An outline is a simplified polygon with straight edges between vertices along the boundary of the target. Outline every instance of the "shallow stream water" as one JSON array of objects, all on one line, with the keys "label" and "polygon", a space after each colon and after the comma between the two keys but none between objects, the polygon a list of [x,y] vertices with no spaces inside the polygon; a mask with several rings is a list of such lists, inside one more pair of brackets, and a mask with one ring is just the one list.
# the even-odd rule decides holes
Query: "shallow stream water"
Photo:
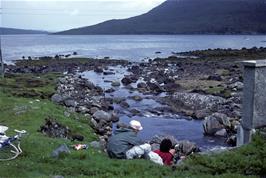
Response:
[{"label": "shallow stream water", "polygon": [[[144,95],[136,90],[130,90],[124,87],[122,83],[119,87],[111,87],[111,81],[120,81],[125,75],[129,74],[126,69],[121,66],[117,66],[115,67],[109,67],[107,71],[116,73],[109,75],[105,75],[102,73],[96,73],[93,71],[88,71],[81,73],[82,77],[87,79],[92,82],[96,85],[102,87],[104,90],[112,88],[116,90],[112,93],[106,93],[104,97],[126,98],[126,102],[129,104],[129,108],[126,109],[117,104],[114,104],[114,107],[120,118],[120,121],[128,124],[131,119],[139,120],[142,124],[144,129],[139,133],[140,137],[144,140],[150,140],[153,136],[158,135],[170,135],[174,136],[178,140],[189,140],[194,142],[201,147],[202,151],[216,147],[226,146],[224,142],[224,138],[210,137],[204,136],[203,133],[202,121],[196,120],[192,120],[182,116],[171,113],[160,113],[159,116],[151,112],[154,108],[161,107],[162,105],[156,101],[156,97],[167,95],[163,93],[158,96],[150,95]],[[133,109],[140,111],[141,115],[135,116],[129,111]],[[144,98],[140,101],[136,101],[130,98],[130,96],[137,96]],[[136,88],[137,82],[131,86]],[[117,126],[114,124],[114,128]]]}]

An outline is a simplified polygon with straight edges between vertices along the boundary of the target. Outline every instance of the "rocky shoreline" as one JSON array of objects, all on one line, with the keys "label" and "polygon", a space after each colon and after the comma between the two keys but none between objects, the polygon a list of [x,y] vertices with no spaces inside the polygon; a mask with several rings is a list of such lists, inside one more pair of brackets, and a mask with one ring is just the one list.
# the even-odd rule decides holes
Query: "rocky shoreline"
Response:
[{"label": "rocky shoreline", "polygon": [[[161,115],[168,113],[186,116],[189,119],[197,119],[203,120],[203,134],[218,137],[223,137],[227,138],[227,143],[234,147],[236,143],[236,131],[241,119],[241,110],[243,83],[242,73],[243,68],[240,62],[244,59],[248,59],[266,56],[265,52],[266,48],[253,48],[251,49],[244,49],[237,51],[225,50],[211,50],[183,53],[181,55],[196,56],[197,58],[170,56],[170,57],[162,59],[157,58],[148,62],[136,63],[131,63],[125,60],[97,59],[76,58],[70,59],[55,59],[51,58],[38,60],[22,60],[16,61],[16,65],[9,65],[5,68],[7,73],[36,73],[59,72],[66,74],[58,80],[57,91],[50,99],[54,102],[66,106],[69,110],[64,114],[67,116],[69,112],[80,112],[91,118],[90,122],[95,131],[99,136],[101,145],[104,147],[108,138],[112,133],[112,129],[113,123],[119,121],[119,111],[114,107],[114,103],[127,110],[129,105],[124,97],[112,97],[117,88],[121,85],[129,91],[129,93],[138,92],[139,95],[128,96],[135,101],[140,101],[144,99],[151,98],[164,106],[160,107],[151,108],[149,112],[156,115]],[[96,85],[78,74],[88,70],[105,76],[112,75],[117,75],[115,70],[109,67],[118,65],[126,71],[121,80],[105,81],[111,83],[111,88],[106,89]],[[141,111],[134,109],[130,109],[130,115],[142,115]],[[244,58],[239,56],[244,53]]]}]

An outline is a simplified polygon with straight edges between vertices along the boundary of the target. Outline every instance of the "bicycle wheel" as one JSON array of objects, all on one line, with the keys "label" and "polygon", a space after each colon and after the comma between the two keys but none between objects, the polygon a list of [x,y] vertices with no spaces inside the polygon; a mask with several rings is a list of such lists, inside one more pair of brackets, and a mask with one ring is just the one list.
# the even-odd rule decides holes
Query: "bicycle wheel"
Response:
[{"label": "bicycle wheel", "polygon": [[8,145],[7,145],[0,149],[0,161],[6,161],[14,159],[20,154],[19,150],[17,149],[15,145],[11,144],[10,144]]}]

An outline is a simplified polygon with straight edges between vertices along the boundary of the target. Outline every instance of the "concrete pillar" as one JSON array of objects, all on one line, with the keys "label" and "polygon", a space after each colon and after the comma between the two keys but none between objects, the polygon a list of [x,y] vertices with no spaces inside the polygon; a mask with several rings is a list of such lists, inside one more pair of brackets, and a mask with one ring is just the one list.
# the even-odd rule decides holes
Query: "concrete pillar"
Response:
[{"label": "concrete pillar", "polygon": [[243,61],[244,67],[244,85],[243,102],[242,119],[241,124],[238,129],[237,141],[237,145],[239,146],[250,142],[251,139],[252,129],[261,127],[266,126],[266,60],[260,60],[256,61]]}]

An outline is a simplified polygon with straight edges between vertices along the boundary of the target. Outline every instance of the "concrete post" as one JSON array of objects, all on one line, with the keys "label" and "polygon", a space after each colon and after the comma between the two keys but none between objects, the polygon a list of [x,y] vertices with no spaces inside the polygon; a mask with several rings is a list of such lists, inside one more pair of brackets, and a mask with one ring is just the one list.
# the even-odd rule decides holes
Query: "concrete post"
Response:
[{"label": "concrete post", "polygon": [[266,126],[266,60],[260,60],[256,61],[243,61],[244,67],[244,85],[243,102],[242,119],[241,124],[238,129],[237,141],[237,145],[240,146],[244,144],[249,143],[251,139],[252,129],[261,127]]}]

